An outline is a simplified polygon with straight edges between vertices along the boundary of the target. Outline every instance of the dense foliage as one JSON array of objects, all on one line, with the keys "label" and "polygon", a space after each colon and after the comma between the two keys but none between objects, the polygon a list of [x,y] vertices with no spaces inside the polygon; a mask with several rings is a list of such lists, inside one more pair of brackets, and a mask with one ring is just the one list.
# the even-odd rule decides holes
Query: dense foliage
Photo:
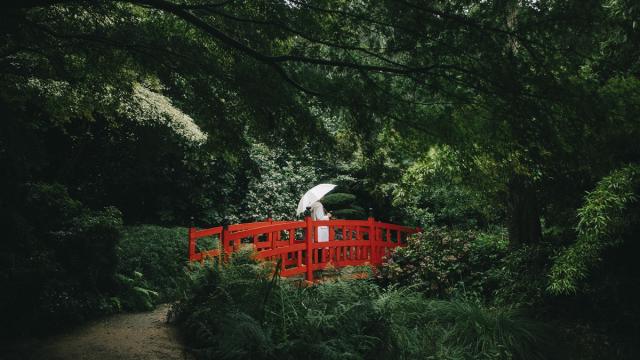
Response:
[{"label": "dense foliage", "polygon": [[399,359],[545,359],[550,351],[547,329],[511,310],[486,308],[471,300],[465,299],[446,301],[429,299],[409,288],[395,288],[383,289],[368,280],[340,280],[310,287],[300,287],[300,283],[285,281],[274,274],[268,263],[257,263],[250,258],[250,252],[236,254],[228,264],[208,263],[198,272],[192,274],[192,292],[173,309],[173,319],[185,329],[199,358],[251,359],[364,359],[368,358]]},{"label": "dense foliage", "polygon": [[171,301],[181,296],[186,287],[187,276],[185,262],[188,249],[187,228],[168,228],[150,225],[140,225],[138,226],[128,226],[123,229],[123,235],[117,248],[118,254],[118,272],[128,277],[143,277],[148,288],[158,293],[158,297],[153,302],[166,302]]},{"label": "dense foliage", "polygon": [[[423,227],[426,231],[391,257],[380,273],[379,284],[350,282],[303,290],[268,280],[253,290],[238,286],[238,292],[274,288],[264,304],[283,294],[307,301],[315,296],[335,305],[325,316],[349,304],[327,298],[332,290],[361,307],[365,314],[344,334],[346,343],[331,344],[324,323],[313,323],[299,307],[274,309],[322,334],[315,350],[366,357],[386,341],[404,356],[463,357],[478,353],[471,343],[452,342],[451,334],[467,339],[454,324],[445,325],[431,307],[481,314],[478,323],[510,313],[512,306],[529,308],[536,317],[555,320],[576,346],[572,353],[595,358],[638,358],[640,331],[638,244],[638,161],[640,154],[640,6],[631,0],[542,1],[492,0],[377,1],[307,0],[270,1],[148,0],[106,1],[10,0],[3,2],[0,23],[0,221],[4,236],[0,243],[0,312],[9,314],[1,335],[15,336],[79,322],[96,315],[131,309],[147,309],[181,295],[197,304],[200,288],[186,289],[184,229],[266,218],[292,219],[299,196],[312,185],[329,181],[340,186],[326,204],[340,218],[375,218]],[[285,323],[278,332],[254,334],[263,354],[297,353],[285,337],[294,329]],[[409,286],[416,313],[386,313],[379,304],[385,296],[398,296],[397,286]],[[488,356],[519,356],[518,345],[491,335],[483,348]],[[373,330],[376,341],[362,334],[373,319],[385,315],[408,321]],[[445,334],[416,334],[409,324],[434,321]],[[272,331],[248,304],[233,310],[258,322],[262,331]],[[203,276],[216,286],[227,286],[222,272]],[[445,302],[461,294],[484,305]],[[196,309],[217,320],[216,309]],[[218,343],[199,344],[219,354]],[[377,332],[392,329],[407,338]],[[214,323],[202,329],[219,331]]]},{"label": "dense foliage", "polygon": [[122,215],[117,209],[110,207],[97,211],[89,210],[80,202],[71,198],[65,187],[59,184],[30,184],[24,189],[27,200],[21,213],[24,217],[15,217],[11,219],[24,227],[12,244],[3,243],[3,272],[0,285],[4,289],[0,298],[0,307],[7,313],[2,330],[2,337],[18,335],[33,328],[42,333],[84,321],[97,313],[109,313],[120,310],[118,300],[113,298],[121,286],[129,291],[130,285],[119,282],[115,275],[117,263],[116,246],[119,240],[122,227]]},{"label": "dense foliage", "polygon": [[326,210],[332,214],[332,218],[339,219],[348,219],[352,220],[357,219],[366,219],[368,214],[366,210],[361,205],[357,204],[357,196],[353,194],[340,192],[339,189],[323,197],[322,202]]},{"label": "dense foliage", "polygon": [[407,220],[425,227],[438,226],[477,227],[485,227],[491,224],[499,223],[504,211],[499,202],[500,185],[490,174],[495,170],[495,164],[488,159],[466,159],[459,153],[447,146],[436,146],[431,149],[408,168],[393,191],[394,205],[402,209]]},{"label": "dense foliage", "polygon": [[577,291],[578,281],[584,280],[589,274],[590,267],[595,266],[604,250],[609,247],[621,245],[629,234],[624,234],[630,229],[635,230],[639,224],[636,216],[638,212],[636,203],[640,192],[640,165],[630,165],[616,171],[599,182],[596,188],[586,196],[585,203],[578,211],[577,241],[559,257],[551,270],[551,279],[550,290],[555,293],[568,293]]},{"label": "dense foliage", "polygon": [[490,276],[491,270],[497,268],[506,254],[506,240],[504,232],[485,233],[474,230],[456,230],[452,231],[442,228],[431,228],[424,232],[410,238],[407,247],[397,249],[383,266],[378,276],[382,283],[389,285],[396,284],[407,286],[411,285],[415,289],[421,291],[430,297],[439,298],[447,298],[455,294],[471,293],[491,296],[498,286]]},{"label": "dense foliage", "polygon": [[[257,174],[249,184],[245,202],[246,207],[241,217],[248,221],[257,221],[269,218],[280,220],[291,219],[295,217],[295,208],[300,197],[310,188],[322,180],[326,181],[327,175],[322,176],[322,157],[310,164],[294,156],[291,156],[280,150],[270,149],[262,144],[257,144],[252,148],[251,155],[257,166]],[[314,159],[310,154],[302,159]]]}]

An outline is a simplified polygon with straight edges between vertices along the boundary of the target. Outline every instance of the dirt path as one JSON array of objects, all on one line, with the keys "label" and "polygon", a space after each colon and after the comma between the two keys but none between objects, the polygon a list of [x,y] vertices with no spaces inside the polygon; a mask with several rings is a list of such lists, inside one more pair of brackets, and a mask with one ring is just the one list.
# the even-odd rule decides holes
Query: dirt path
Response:
[{"label": "dirt path", "polygon": [[139,360],[164,359],[170,360],[179,359],[192,359],[185,352],[179,340],[175,329],[169,325],[165,321],[169,305],[161,305],[152,312],[116,315],[82,327],[64,335],[57,335],[47,339],[30,341],[20,345],[10,353],[8,359],[53,360],[87,360],[91,359],[120,360],[134,359]]}]

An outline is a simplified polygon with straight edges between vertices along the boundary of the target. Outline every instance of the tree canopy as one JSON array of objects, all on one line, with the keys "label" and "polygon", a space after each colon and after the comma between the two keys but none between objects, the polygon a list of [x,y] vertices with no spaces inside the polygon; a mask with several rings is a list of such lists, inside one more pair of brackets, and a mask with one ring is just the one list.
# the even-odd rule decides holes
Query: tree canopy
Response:
[{"label": "tree canopy", "polygon": [[[430,236],[447,239],[438,229],[445,226],[473,237],[474,231],[507,231],[508,247],[492,248],[522,275],[537,269],[547,297],[563,297],[606,288],[594,268],[609,274],[629,273],[630,264],[614,267],[616,252],[634,248],[629,242],[637,228],[637,171],[640,149],[640,5],[630,0],[492,0],[482,1],[352,0],[103,0],[7,0],[0,16],[0,168],[5,175],[0,180],[2,222],[10,237],[26,241],[2,243],[3,264],[14,264],[11,274],[34,278],[37,259],[26,254],[58,254],[50,269],[70,271],[74,262],[59,254],[99,223],[110,228],[142,223],[207,226],[266,217],[282,219],[294,216],[291,205],[308,186],[327,181],[337,182],[349,207],[343,216],[362,217],[371,208],[376,217],[435,229]],[[522,266],[520,253],[536,254],[537,263]],[[43,222],[38,209],[63,209]],[[82,224],[78,234],[63,236],[74,224]],[[414,251],[442,251],[441,247],[428,245]],[[93,280],[75,279],[85,285]]]}]

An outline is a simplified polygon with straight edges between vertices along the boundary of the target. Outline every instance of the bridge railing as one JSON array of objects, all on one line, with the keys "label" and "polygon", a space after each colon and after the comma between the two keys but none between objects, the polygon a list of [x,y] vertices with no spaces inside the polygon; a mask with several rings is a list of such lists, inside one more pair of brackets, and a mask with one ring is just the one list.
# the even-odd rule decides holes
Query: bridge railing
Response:
[{"label": "bridge railing", "polygon": [[[276,261],[280,260],[282,277],[304,274],[307,280],[313,281],[313,271],[325,269],[330,264],[336,267],[351,265],[380,265],[385,257],[396,247],[406,245],[407,236],[420,231],[421,229],[380,222],[372,218],[365,220],[337,220],[315,221],[308,217],[301,221],[268,221],[232,225],[199,230],[195,228],[189,228],[189,261],[200,261],[207,257],[223,257],[239,249],[244,244],[251,244],[256,251],[258,258]],[[204,238],[213,239],[218,244],[217,248],[198,251],[197,241]],[[317,242],[319,227],[328,227],[328,241]]]}]

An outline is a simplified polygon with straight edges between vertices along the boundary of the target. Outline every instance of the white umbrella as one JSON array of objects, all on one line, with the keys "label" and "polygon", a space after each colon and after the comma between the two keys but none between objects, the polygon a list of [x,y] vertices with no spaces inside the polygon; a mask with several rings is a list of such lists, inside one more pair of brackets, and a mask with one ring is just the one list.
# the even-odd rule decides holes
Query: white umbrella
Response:
[{"label": "white umbrella", "polygon": [[319,184],[306,192],[302,197],[299,202],[297,209],[297,215],[299,215],[305,211],[307,207],[323,198],[325,195],[336,187],[336,185],[330,184]]}]

